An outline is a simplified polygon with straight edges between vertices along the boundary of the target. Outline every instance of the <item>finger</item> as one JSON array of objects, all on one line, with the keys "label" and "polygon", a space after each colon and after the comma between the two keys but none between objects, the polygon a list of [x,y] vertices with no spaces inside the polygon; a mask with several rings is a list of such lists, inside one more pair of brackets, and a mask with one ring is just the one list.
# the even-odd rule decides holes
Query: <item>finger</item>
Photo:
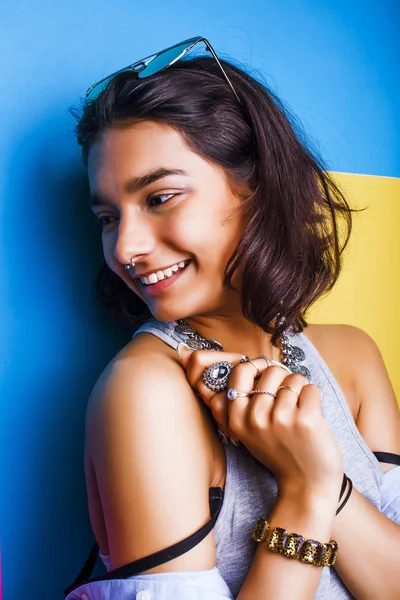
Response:
[{"label": "finger", "polygon": [[223,432],[227,433],[228,427],[228,414],[227,405],[228,401],[225,392],[221,392],[214,395],[211,399],[209,405],[210,410],[212,411],[213,417],[220,427],[222,428]]},{"label": "finger", "polygon": [[199,350],[193,352],[186,364],[186,376],[191,386],[200,393],[205,403],[209,406],[212,399],[217,391],[212,389],[203,381],[204,372],[210,367],[220,362],[229,362],[234,368],[243,368],[253,375],[253,380],[257,373],[263,372],[261,371],[266,368],[265,360],[261,359],[254,360],[254,364],[250,362],[241,363],[243,356],[239,354],[216,351],[204,350]]},{"label": "finger", "polygon": [[298,400],[303,389],[306,384],[306,380],[301,374],[293,374],[285,378],[279,388],[278,386],[276,400],[270,415],[271,421],[272,424],[286,427],[290,427],[296,419],[296,415],[298,408]]},{"label": "finger", "polygon": [[263,429],[268,426],[270,414],[275,400],[272,395],[263,393],[265,394],[257,394],[251,396],[251,401],[248,406],[246,421],[250,429],[251,428]]},{"label": "finger", "polygon": [[[204,402],[211,408],[210,404],[216,394],[220,393],[223,390],[213,389],[211,385],[203,379],[208,369],[212,370],[221,368],[226,372],[227,367],[229,373],[236,363],[240,362],[241,355],[235,355],[226,353],[216,352],[213,358],[206,354],[196,356],[188,365],[186,374],[190,384],[199,392]],[[227,380],[223,381],[215,379],[215,385],[224,383],[224,391],[227,385]],[[224,364],[218,366],[219,362]],[[210,378],[214,380],[215,375]]]},{"label": "finger", "polygon": [[240,439],[246,427],[246,416],[248,407],[251,401],[250,397],[246,395],[247,396],[236,396],[233,400],[227,399],[227,427],[229,432],[233,433],[236,439]]},{"label": "finger", "polygon": [[[186,375],[191,385],[196,389],[198,389],[197,385],[201,382],[206,369],[217,362],[228,362],[234,365],[240,363],[241,355],[236,353],[229,353],[217,351],[205,350],[198,350],[193,352],[191,357],[190,357],[186,367]],[[211,390],[212,394],[215,394],[215,391]],[[205,385],[205,389],[210,390]]]},{"label": "finger", "polygon": [[241,365],[242,364],[248,365],[245,367],[240,367],[249,369],[251,365],[252,369],[253,367],[254,379],[258,379],[261,375],[263,371],[271,365],[271,361],[264,356],[262,355],[252,359],[248,357],[242,357]]},{"label": "finger", "polygon": [[272,365],[264,370],[261,376],[257,382],[254,389],[268,391],[272,393],[276,394],[280,385],[282,385],[287,377],[287,372],[278,366]]},{"label": "finger", "polygon": [[228,380],[229,388],[237,389],[240,391],[252,391],[254,388],[255,380],[260,381],[259,380],[269,367],[263,358],[256,358],[251,361],[241,362],[235,366],[230,375]]},{"label": "finger", "polygon": [[307,384],[302,390],[298,400],[298,419],[309,419],[313,421],[320,418],[322,415],[322,393],[320,388],[313,384]]},{"label": "finger", "polygon": [[[231,432],[236,436],[240,437],[247,425],[248,421],[248,409],[252,402],[251,396],[237,396],[232,400],[228,400],[227,409],[227,424]],[[238,392],[247,394],[255,389],[255,378],[257,373],[252,362],[244,362],[234,367],[228,379],[228,390],[232,389]],[[254,360],[262,376],[269,368],[265,360],[261,358]],[[278,367],[273,368],[278,369]]]},{"label": "finger", "polygon": [[270,421],[271,415],[276,399],[274,396],[285,378],[287,373],[286,371],[277,366],[269,366],[262,374],[253,389],[261,393],[251,394],[251,402],[248,407],[248,413],[246,418],[247,422],[250,427],[265,427]]},{"label": "finger", "polygon": [[307,384],[307,381],[305,377],[299,374],[292,374],[292,375],[285,377],[281,384],[277,390],[277,397],[274,408],[277,410],[291,410],[295,407],[297,407],[299,395]]}]

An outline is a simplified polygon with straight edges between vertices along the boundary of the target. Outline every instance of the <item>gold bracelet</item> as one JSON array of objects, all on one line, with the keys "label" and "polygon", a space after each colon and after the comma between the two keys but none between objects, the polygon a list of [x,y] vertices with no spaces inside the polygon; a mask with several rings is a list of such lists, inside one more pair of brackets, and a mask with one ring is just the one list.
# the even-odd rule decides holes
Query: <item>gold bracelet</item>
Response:
[{"label": "gold bracelet", "polygon": [[269,550],[276,553],[280,553],[288,558],[297,559],[305,563],[321,567],[329,567],[334,565],[338,552],[338,545],[336,541],[332,539],[327,543],[324,544],[316,540],[310,539],[306,539],[302,536],[296,533],[288,533],[288,531],[279,527],[270,528],[270,524],[264,518],[260,517],[257,521],[251,535],[252,539],[257,542],[266,542]]}]

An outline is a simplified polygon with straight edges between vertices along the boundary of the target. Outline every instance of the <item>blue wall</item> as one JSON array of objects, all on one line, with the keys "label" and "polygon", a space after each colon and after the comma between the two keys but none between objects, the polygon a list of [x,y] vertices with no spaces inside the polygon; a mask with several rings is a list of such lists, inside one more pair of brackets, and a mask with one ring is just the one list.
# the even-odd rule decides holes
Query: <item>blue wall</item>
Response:
[{"label": "blue wall", "polygon": [[61,2],[13,0],[0,3],[0,49],[2,58],[0,166],[1,214],[0,260],[0,316],[2,327],[0,358],[1,437],[3,442],[1,530],[5,598],[62,599],[62,588],[73,579],[93,541],[87,513],[82,459],[85,404],[94,381],[107,362],[129,338],[92,299],[92,280],[101,261],[100,239],[86,206],[87,183],[73,135],[69,106],[77,103],[89,84],[136,59],[193,35],[205,35],[221,55],[226,54],[258,69],[304,123],[332,170],[395,177],[400,177],[400,85],[398,80],[400,21],[398,0],[373,1],[251,0],[203,0],[195,5],[187,0],[142,2],[93,0]]}]

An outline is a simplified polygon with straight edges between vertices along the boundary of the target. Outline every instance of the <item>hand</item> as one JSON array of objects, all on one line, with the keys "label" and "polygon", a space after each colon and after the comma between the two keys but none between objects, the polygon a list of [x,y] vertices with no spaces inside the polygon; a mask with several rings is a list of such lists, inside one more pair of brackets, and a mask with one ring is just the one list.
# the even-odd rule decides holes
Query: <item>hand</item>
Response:
[{"label": "hand", "polygon": [[[272,472],[277,481],[280,492],[296,493],[299,486],[313,492],[318,491],[330,495],[337,490],[337,500],[343,475],[343,463],[340,449],[321,412],[321,392],[319,387],[309,383],[305,377],[299,374],[290,374],[280,366],[268,366],[263,358],[254,359],[260,374],[258,379],[254,365],[249,362],[240,363],[241,355],[232,353],[204,350],[193,351],[180,347],[179,356],[189,382],[209,408],[222,431],[233,435],[242,442],[253,456]],[[276,394],[276,400],[272,395],[260,394],[236,398],[229,402],[225,391],[217,393],[208,388],[201,379],[205,369],[217,361],[229,361],[235,366],[229,376],[228,387],[244,393],[257,389],[265,390]],[[289,386],[298,392],[298,396],[289,389],[278,389],[282,386]]]}]

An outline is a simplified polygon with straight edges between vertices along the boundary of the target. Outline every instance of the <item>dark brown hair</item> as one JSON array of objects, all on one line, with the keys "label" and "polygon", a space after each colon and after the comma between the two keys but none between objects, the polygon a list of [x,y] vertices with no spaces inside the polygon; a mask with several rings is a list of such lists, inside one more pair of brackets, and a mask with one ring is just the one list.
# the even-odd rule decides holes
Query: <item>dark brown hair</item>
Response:
[{"label": "dark brown hair", "polygon": [[[85,164],[92,144],[109,127],[127,127],[137,120],[153,120],[167,124],[180,132],[190,148],[201,156],[224,168],[225,172],[236,182],[248,185],[253,193],[243,201],[247,231],[225,268],[225,284],[230,286],[235,269],[244,261],[242,285],[242,311],[247,318],[272,336],[272,343],[276,345],[283,330],[291,328],[297,333],[307,326],[305,315],[309,307],[320,297],[330,291],[338,278],[342,263],[342,254],[351,233],[352,211],[343,195],[328,173],[317,153],[311,149],[297,120],[267,86],[227,61],[221,61],[240,99],[240,104],[225,80],[215,60],[210,56],[181,61],[146,79],[138,79],[136,74],[129,72],[118,74],[94,102],[85,102],[82,113],[72,110],[78,121],[75,131]],[[111,309],[120,322],[133,331],[152,315],[147,306],[104,262],[97,276],[95,283],[97,297],[101,304]],[[285,322],[275,319],[277,314],[284,315]]]}]

